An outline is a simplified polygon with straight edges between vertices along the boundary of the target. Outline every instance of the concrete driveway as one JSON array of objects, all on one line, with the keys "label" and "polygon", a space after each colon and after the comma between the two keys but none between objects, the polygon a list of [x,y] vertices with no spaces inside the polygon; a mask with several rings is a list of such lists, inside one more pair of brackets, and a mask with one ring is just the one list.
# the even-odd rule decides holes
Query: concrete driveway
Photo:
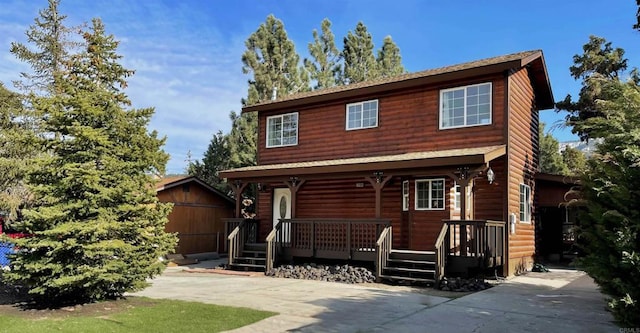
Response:
[{"label": "concrete driveway", "polygon": [[280,314],[232,332],[619,332],[619,328],[612,323],[612,317],[606,310],[604,298],[597,290],[591,279],[582,272],[570,270],[553,270],[549,273],[531,273],[508,280],[493,288],[455,299],[431,295],[433,290],[380,284],[349,285],[327,282],[273,278],[261,275],[251,276],[238,276],[207,273],[185,273],[182,268],[168,268],[163,275],[153,280],[153,285],[136,295],[158,298],[178,299],[272,311]]}]

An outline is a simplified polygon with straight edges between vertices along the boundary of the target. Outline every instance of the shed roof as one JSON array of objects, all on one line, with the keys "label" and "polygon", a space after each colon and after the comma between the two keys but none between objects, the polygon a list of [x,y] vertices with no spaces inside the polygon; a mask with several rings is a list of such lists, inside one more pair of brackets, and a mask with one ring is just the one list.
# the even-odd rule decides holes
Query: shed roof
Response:
[{"label": "shed roof", "polygon": [[289,108],[369,94],[409,88],[434,83],[504,72],[513,69],[519,69],[526,66],[530,67],[530,73],[536,96],[536,104],[539,109],[549,109],[555,105],[543,55],[542,50],[531,50],[468,62],[449,66],[377,79],[356,83],[283,96],[277,99],[260,102],[243,108],[241,112],[268,111]]},{"label": "shed roof", "polygon": [[262,165],[226,170],[220,173],[221,177],[233,179],[244,179],[266,177],[295,176],[340,173],[358,172],[374,170],[390,171],[394,170],[433,167],[440,167],[460,165],[483,164],[503,155],[507,152],[505,145],[481,147],[417,152],[389,155],[302,162]]},{"label": "shed roof", "polygon": [[193,182],[198,184],[233,204],[235,204],[235,200],[231,198],[227,195],[219,190],[211,186],[202,180],[195,176],[183,175],[178,176],[169,176],[161,178],[159,182],[156,185],[156,192],[159,192],[180,186],[184,184],[191,183]]}]

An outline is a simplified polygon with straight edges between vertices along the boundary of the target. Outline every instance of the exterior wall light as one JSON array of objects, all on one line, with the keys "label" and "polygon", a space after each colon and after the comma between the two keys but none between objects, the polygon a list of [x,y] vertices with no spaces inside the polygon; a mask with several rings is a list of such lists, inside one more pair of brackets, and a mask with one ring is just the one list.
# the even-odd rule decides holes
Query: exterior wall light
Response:
[{"label": "exterior wall light", "polygon": [[491,184],[492,184],[495,179],[495,174],[493,170],[489,167],[489,168],[486,173],[487,179],[490,185]]}]

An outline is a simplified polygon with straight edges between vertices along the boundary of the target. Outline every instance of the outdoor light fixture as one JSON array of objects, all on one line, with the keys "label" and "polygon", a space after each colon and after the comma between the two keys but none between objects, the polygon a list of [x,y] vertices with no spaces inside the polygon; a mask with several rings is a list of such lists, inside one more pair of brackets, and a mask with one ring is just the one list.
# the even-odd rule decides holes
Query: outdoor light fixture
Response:
[{"label": "outdoor light fixture", "polygon": [[372,174],[376,177],[376,182],[379,183],[381,183],[382,179],[384,173],[381,171],[377,171]]},{"label": "outdoor light fixture", "polygon": [[487,179],[490,185],[491,184],[492,184],[495,179],[495,174],[491,168],[489,166],[489,168],[486,173]]},{"label": "outdoor light fixture", "polygon": [[264,191],[266,191],[267,187],[266,184],[258,183],[257,184],[257,190],[261,192]]}]

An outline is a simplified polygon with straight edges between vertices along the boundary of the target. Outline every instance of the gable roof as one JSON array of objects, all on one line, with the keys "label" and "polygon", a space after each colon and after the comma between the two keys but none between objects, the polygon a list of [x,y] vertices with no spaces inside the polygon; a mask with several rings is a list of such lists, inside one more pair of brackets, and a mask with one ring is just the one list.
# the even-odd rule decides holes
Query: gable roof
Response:
[{"label": "gable roof", "polygon": [[541,50],[532,50],[473,61],[444,67],[371,80],[362,82],[288,95],[277,99],[260,102],[243,108],[241,112],[255,112],[276,110],[286,108],[291,108],[333,100],[415,87],[428,84],[497,73],[528,66],[536,97],[536,105],[541,110],[548,109],[554,107],[554,101],[543,55]]},{"label": "gable roof", "polygon": [[193,182],[198,184],[203,187],[209,191],[214,193],[228,201],[232,204],[235,204],[235,200],[231,198],[224,193],[217,189],[211,186],[202,180],[195,176],[183,175],[185,176],[173,176],[163,177],[156,185],[156,192],[159,192],[180,186],[184,184],[191,183]]}]

